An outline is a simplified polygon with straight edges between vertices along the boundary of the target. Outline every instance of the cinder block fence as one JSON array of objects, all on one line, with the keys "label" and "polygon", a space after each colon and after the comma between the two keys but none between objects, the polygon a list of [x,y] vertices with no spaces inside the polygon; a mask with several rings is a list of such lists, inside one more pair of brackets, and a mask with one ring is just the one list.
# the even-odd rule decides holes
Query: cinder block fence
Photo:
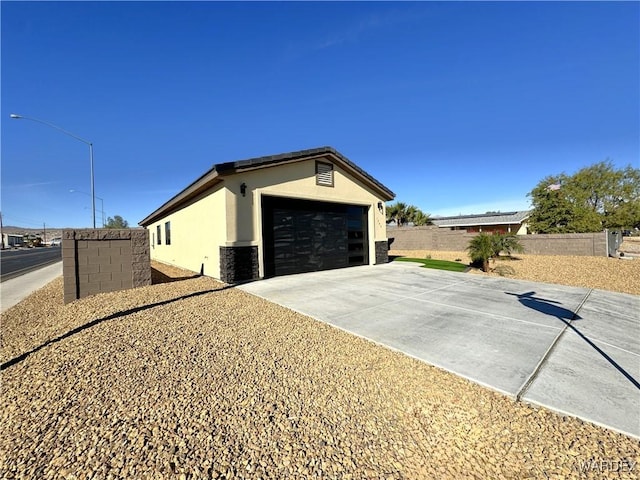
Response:
[{"label": "cinder block fence", "polygon": [[[609,256],[609,249],[606,231],[597,233],[553,234],[537,234],[521,235],[517,237],[527,254],[542,255]],[[390,246],[390,250],[424,250],[447,251],[463,251],[468,247],[470,240],[479,233],[470,233],[465,230],[451,230],[443,229],[433,226],[387,228]]]},{"label": "cinder block fence", "polygon": [[64,281],[64,299],[65,303],[94,294],[132,288],[151,284],[151,275],[148,231],[144,229],[64,229],[62,237],[63,273]]}]

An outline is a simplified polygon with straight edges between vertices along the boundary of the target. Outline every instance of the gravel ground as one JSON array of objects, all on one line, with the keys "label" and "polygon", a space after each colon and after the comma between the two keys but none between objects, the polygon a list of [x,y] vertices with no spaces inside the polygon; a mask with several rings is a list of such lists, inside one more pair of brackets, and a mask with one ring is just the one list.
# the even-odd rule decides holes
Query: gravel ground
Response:
[{"label": "gravel ground", "polygon": [[[501,270],[500,266],[512,267],[502,271],[503,275],[511,278],[599,289],[629,294],[640,295],[640,258],[628,259],[621,259],[602,257],[572,256],[555,256],[515,254],[513,259],[503,258],[491,263],[491,267]],[[467,264],[471,261],[466,252],[433,251],[427,250],[391,250],[389,255],[394,255],[418,258],[423,258],[430,256],[434,259],[457,261]],[[640,253],[640,243],[631,244],[624,241],[625,251],[632,252],[637,248]],[[473,273],[484,274],[479,270],[474,270]],[[499,275],[495,271],[488,275]]]},{"label": "gravel ground", "polygon": [[483,478],[639,478],[640,441],[581,421],[523,404],[460,378],[327,325],[204,277],[191,279],[191,273],[156,265],[161,271],[153,277],[169,282],[136,289],[98,295],[63,305],[62,279],[55,280],[2,315],[2,407],[0,411],[0,478],[106,478]]},{"label": "gravel ground", "polygon": [[636,254],[640,254],[640,237],[624,237],[623,241],[619,248],[621,252]]}]

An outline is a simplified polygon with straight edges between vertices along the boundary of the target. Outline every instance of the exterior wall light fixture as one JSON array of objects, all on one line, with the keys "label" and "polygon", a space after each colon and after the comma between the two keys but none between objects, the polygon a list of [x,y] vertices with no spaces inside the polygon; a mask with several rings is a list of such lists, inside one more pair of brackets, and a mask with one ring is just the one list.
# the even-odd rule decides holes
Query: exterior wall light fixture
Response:
[{"label": "exterior wall light fixture", "polygon": [[247,187],[246,183],[243,182],[240,186],[240,191],[242,196],[245,197],[246,195],[246,191]]}]

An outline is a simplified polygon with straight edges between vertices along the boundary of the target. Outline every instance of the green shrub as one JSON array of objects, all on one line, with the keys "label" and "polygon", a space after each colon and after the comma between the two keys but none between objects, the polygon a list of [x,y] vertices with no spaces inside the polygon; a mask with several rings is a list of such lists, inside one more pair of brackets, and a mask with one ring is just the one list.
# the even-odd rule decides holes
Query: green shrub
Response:
[{"label": "green shrub", "polygon": [[522,253],[524,252],[524,248],[518,239],[516,235],[512,234],[507,234],[498,232],[494,232],[492,236],[492,241],[494,245],[494,257],[500,256],[500,253],[503,252],[507,254],[507,256],[511,256],[512,252]]},{"label": "green shrub", "polygon": [[467,248],[472,261],[472,266],[478,266],[485,272],[489,272],[489,260],[494,256],[495,244],[492,236],[485,233],[481,233],[471,239]]},{"label": "green shrub", "polygon": [[472,261],[472,266],[481,268],[484,272],[489,272],[489,260],[499,257],[501,252],[505,252],[509,257],[513,251],[521,253],[525,250],[515,235],[511,234],[506,234],[498,232],[494,232],[493,234],[481,233],[471,239],[467,248]]}]

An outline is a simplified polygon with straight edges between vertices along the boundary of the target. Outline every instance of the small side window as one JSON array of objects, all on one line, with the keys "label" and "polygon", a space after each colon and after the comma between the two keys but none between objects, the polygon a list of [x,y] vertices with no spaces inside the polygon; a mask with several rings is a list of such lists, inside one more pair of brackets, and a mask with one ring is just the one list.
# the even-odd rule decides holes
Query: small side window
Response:
[{"label": "small side window", "polygon": [[333,165],[329,163],[316,162],[316,184],[319,185],[333,187],[334,185]]},{"label": "small side window", "polygon": [[165,243],[166,245],[170,245],[171,243],[170,224],[170,222],[166,222],[165,225]]},{"label": "small side window", "polygon": [[157,244],[160,245],[162,244],[161,237],[161,226],[159,225],[157,225],[156,232],[157,240]]}]

